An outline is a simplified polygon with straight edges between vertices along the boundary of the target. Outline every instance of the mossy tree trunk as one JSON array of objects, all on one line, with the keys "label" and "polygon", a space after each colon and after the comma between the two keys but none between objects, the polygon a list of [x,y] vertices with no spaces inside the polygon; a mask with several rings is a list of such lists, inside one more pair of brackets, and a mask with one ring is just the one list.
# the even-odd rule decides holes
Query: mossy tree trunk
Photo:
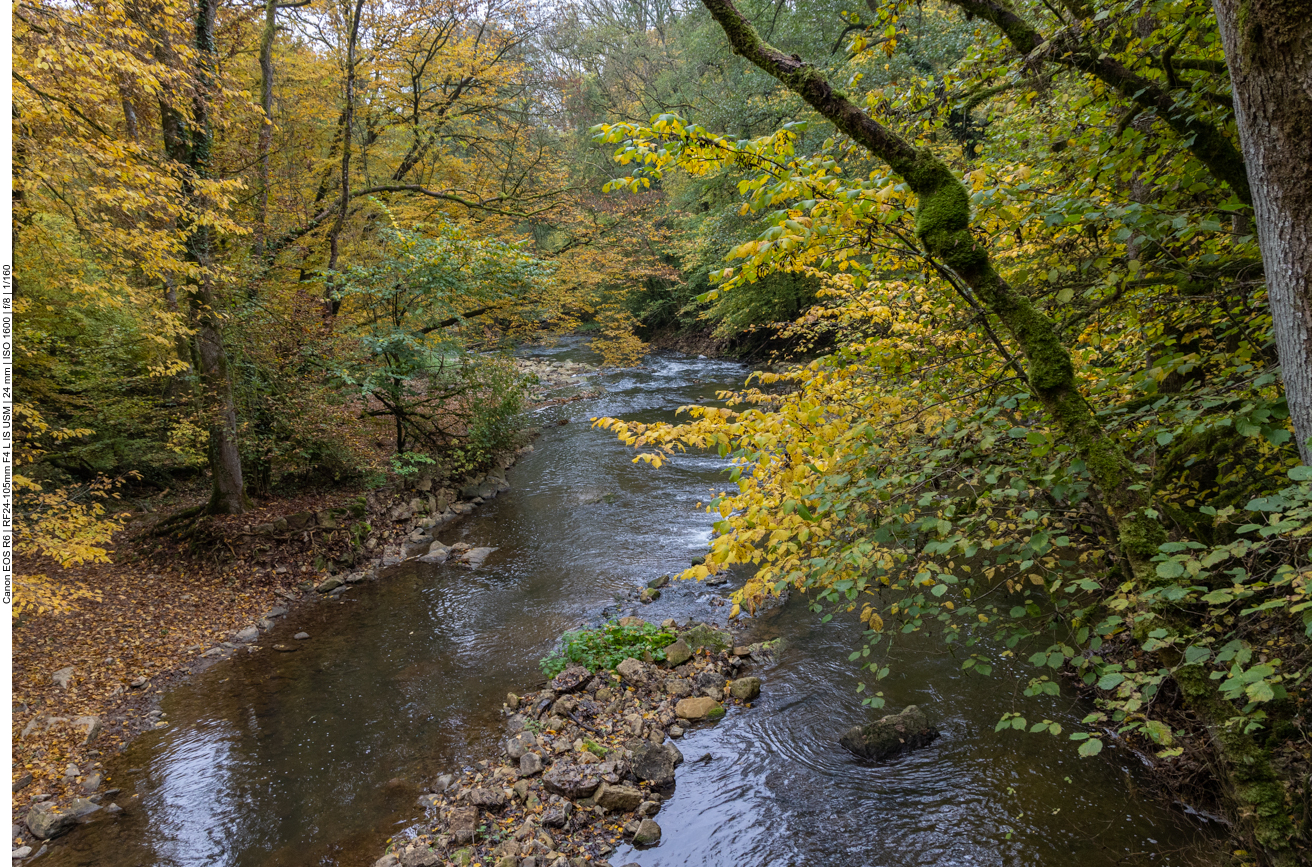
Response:
[{"label": "mossy tree trunk", "polygon": [[1302,461],[1312,465],[1312,269],[1312,3],[1296,0],[1213,0],[1231,77],[1240,138],[1252,185],[1256,227],[1263,258],[1274,333],[1290,412]]},{"label": "mossy tree trunk", "polygon": [[[987,310],[1000,321],[1025,356],[1028,383],[1065,439],[1074,445],[1117,529],[1120,552],[1140,588],[1159,583],[1150,559],[1165,535],[1148,498],[1146,480],[1140,478],[1119,437],[1103,428],[1077,384],[1072,356],[1059,338],[1052,321],[997,273],[987,250],[970,231],[969,197],[963,182],[930,149],[918,147],[882,125],[833,88],[817,68],[768,44],[730,0],[701,0],[725,32],[733,50],[787,86],[836,127],[890,166],[917,196],[916,233],[927,255],[952,271]],[[1288,841],[1293,829],[1283,811],[1271,809],[1272,800],[1284,797],[1266,756],[1247,735],[1227,728],[1212,740],[1231,772],[1232,794],[1238,813],[1250,820],[1254,834],[1276,863],[1294,863]],[[1183,674],[1194,689],[1184,690],[1190,704],[1214,732],[1234,713],[1206,677],[1190,678],[1202,669]],[[1167,611],[1158,622],[1180,634]]]}]

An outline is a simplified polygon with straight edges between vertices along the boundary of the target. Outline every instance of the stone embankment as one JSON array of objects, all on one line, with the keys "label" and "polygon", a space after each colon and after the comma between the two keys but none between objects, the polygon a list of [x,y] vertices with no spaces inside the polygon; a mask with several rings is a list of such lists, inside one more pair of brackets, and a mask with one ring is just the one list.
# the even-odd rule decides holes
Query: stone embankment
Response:
[{"label": "stone embankment", "polygon": [[[666,660],[660,664],[628,657],[613,669],[593,673],[579,666],[568,667],[535,693],[506,696],[506,737],[501,755],[459,772],[440,776],[419,800],[428,815],[422,834],[393,841],[374,867],[429,867],[479,864],[497,867],[611,867],[607,859],[625,839],[638,847],[658,846],[663,832],[656,817],[672,792],[682,755],[675,743],[691,728],[715,723],[733,705],[749,707],[760,691],[760,679],[744,674],[751,661],[762,661],[771,651],[765,646],[733,647],[730,634],[702,623],[680,628],[678,640],[665,648]],[[624,625],[642,625],[636,618],[625,618]],[[661,625],[678,630],[673,620]]]}]

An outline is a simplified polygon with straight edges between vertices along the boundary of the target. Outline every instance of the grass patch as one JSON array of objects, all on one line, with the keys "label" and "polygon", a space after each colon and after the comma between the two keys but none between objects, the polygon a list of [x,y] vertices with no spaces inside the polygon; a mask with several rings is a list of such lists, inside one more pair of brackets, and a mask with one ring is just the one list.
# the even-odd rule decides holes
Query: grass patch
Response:
[{"label": "grass patch", "polygon": [[552,677],[571,664],[578,664],[593,672],[603,669],[612,669],[625,659],[631,657],[641,659],[649,653],[654,661],[664,661],[665,655],[664,648],[675,641],[675,633],[648,623],[638,626],[622,626],[615,622],[609,622],[596,629],[573,630],[563,634],[560,647],[541,660],[541,668],[548,677]]}]

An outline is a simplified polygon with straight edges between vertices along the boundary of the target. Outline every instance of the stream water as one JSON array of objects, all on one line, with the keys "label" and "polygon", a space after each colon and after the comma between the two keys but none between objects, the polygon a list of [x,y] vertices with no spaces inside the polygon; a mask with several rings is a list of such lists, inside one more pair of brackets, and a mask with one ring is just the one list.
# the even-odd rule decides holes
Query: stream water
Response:
[{"label": "stream water", "polygon": [[[389,579],[355,588],[340,601],[301,606],[261,642],[267,646],[303,629],[312,636],[293,654],[265,651],[216,665],[164,699],[170,725],[140,738],[108,768],[125,810],[60,839],[40,861],[48,865],[199,867],[369,867],[391,837],[416,825],[422,783],[442,772],[494,755],[501,732],[500,702],[507,691],[524,691],[543,681],[536,664],[564,629],[636,607],[626,595],[651,577],[683,569],[709,538],[710,518],[694,505],[722,483],[721,460],[692,454],[654,472],[607,433],[590,429],[588,416],[614,415],[648,421],[671,418],[679,405],[712,400],[717,389],[739,385],[747,369],[721,360],[660,357],[640,369],[600,375],[603,396],[543,412],[537,448],[508,473],[514,487],[441,536],[443,541],[498,546],[483,568],[409,566]],[[616,865],[726,867],[853,865],[1182,865],[1203,863],[1211,834],[1180,812],[1139,791],[1140,762],[1122,749],[1081,761],[1065,739],[992,731],[1006,710],[1057,721],[1070,730],[1089,709],[1069,698],[1027,699],[1014,688],[1007,659],[996,659],[993,679],[962,675],[959,664],[931,643],[903,642],[896,673],[882,685],[892,709],[917,702],[941,722],[944,737],[922,752],[877,765],[859,763],[835,744],[842,729],[870,717],[855,691],[857,673],[846,655],[859,643],[860,625],[838,618],[824,625],[796,599],[749,626],[754,638],[786,637],[778,662],[762,672],[764,694],[751,710],[733,709],[718,725],[685,735],[676,792],[659,816],[665,839],[642,853],[623,849],[609,858]],[[732,588],[677,583],[641,616],[722,620],[729,608],[713,603]],[[566,345],[543,356],[585,358],[582,350]]]}]

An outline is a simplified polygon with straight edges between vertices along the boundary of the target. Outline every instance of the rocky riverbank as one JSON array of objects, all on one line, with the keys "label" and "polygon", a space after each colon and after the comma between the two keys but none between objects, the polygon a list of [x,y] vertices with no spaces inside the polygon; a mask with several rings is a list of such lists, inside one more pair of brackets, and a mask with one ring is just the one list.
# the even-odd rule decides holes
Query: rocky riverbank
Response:
[{"label": "rocky riverbank", "polygon": [[[663,832],[657,819],[662,805],[674,792],[677,766],[684,761],[676,743],[690,728],[715,724],[731,706],[749,707],[760,691],[760,680],[746,673],[752,662],[764,660],[772,650],[762,644],[734,647],[731,635],[710,625],[663,623],[678,636],[664,651],[664,662],[626,658],[611,670],[590,671],[577,665],[566,668],[535,692],[508,695],[503,709],[506,735],[501,754],[434,780],[420,800],[427,816],[419,834],[393,841],[374,867],[436,867],[440,865],[485,865],[499,867],[610,867],[607,859],[624,840],[638,847],[658,846]],[[624,618],[622,626],[642,626],[638,618]]]}]

